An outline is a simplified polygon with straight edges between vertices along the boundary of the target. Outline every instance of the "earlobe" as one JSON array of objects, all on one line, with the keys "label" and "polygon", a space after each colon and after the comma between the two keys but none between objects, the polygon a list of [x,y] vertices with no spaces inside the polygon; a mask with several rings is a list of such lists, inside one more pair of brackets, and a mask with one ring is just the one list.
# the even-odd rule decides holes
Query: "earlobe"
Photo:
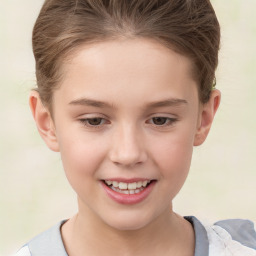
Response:
[{"label": "earlobe", "polygon": [[198,146],[202,144],[205,140],[206,139],[211,127],[215,114],[219,106],[221,97],[221,94],[219,90],[216,89],[212,91],[211,96],[209,100],[206,104],[202,105],[199,116],[199,121],[197,131],[195,135],[194,142],[194,146]]},{"label": "earlobe", "polygon": [[51,115],[49,111],[42,103],[39,94],[35,91],[30,92],[29,103],[32,113],[32,114],[36,123],[39,133],[49,148],[54,151],[57,152],[59,151],[58,141],[57,140],[54,123],[52,119]]}]

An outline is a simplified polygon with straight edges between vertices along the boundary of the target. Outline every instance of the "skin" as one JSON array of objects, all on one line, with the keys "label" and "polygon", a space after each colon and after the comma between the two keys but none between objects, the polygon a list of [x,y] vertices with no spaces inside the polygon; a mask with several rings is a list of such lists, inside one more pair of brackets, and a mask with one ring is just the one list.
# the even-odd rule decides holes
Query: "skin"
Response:
[{"label": "skin", "polygon": [[[53,97],[53,115],[43,106],[37,93],[33,91],[30,96],[30,104],[39,132],[50,149],[61,153],[65,173],[71,185],[77,194],[79,210],[77,214],[63,225],[62,230],[63,241],[69,255],[113,255],[113,247],[115,255],[194,255],[194,234],[192,226],[185,220],[172,211],[172,201],[183,185],[189,171],[193,147],[202,144],[207,136],[220,100],[220,91],[214,90],[208,103],[203,105],[199,101],[197,85],[191,73],[192,64],[189,59],[163,46],[157,42],[146,39],[121,39],[114,41],[109,41],[80,47],[63,65],[63,78],[60,88],[55,91]],[[117,203],[106,194],[100,181],[119,178],[131,179],[135,178],[157,180],[151,192],[142,202],[131,205]]]}]

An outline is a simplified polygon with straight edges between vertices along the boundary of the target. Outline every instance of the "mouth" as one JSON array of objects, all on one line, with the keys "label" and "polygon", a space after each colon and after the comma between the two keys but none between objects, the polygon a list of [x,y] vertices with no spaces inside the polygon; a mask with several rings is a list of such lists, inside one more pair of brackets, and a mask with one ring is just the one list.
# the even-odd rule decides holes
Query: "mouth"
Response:
[{"label": "mouth", "polygon": [[115,192],[127,195],[132,195],[141,193],[144,190],[152,183],[156,180],[144,180],[133,182],[121,182],[109,180],[103,180],[104,184],[109,188]]},{"label": "mouth", "polygon": [[109,197],[116,202],[120,204],[130,205],[134,205],[139,203],[145,200],[151,193],[157,181],[158,180],[140,179],[125,180],[121,179],[116,179],[111,180],[101,180],[102,185],[104,190],[108,196]]}]

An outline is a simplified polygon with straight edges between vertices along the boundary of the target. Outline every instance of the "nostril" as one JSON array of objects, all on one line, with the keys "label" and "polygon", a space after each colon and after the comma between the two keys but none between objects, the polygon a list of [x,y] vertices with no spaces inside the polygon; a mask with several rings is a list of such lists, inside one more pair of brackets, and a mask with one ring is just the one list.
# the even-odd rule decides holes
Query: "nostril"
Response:
[{"label": "nostril", "polygon": [[124,155],[118,154],[120,155],[113,157],[112,155],[111,161],[117,165],[121,165],[129,167],[132,167],[136,165],[141,164],[146,161],[145,160],[145,158],[140,156],[141,155]]}]

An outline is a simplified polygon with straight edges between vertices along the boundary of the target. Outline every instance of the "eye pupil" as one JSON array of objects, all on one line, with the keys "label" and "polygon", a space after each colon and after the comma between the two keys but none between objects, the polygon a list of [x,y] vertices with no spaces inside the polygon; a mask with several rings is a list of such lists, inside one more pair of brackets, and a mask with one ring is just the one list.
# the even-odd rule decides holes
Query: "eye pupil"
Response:
[{"label": "eye pupil", "polygon": [[88,123],[91,125],[95,125],[93,126],[100,125],[102,121],[102,118],[92,118],[88,120]]},{"label": "eye pupil", "polygon": [[162,117],[154,117],[153,119],[153,123],[156,125],[164,125],[166,123],[167,119],[168,118]]}]

